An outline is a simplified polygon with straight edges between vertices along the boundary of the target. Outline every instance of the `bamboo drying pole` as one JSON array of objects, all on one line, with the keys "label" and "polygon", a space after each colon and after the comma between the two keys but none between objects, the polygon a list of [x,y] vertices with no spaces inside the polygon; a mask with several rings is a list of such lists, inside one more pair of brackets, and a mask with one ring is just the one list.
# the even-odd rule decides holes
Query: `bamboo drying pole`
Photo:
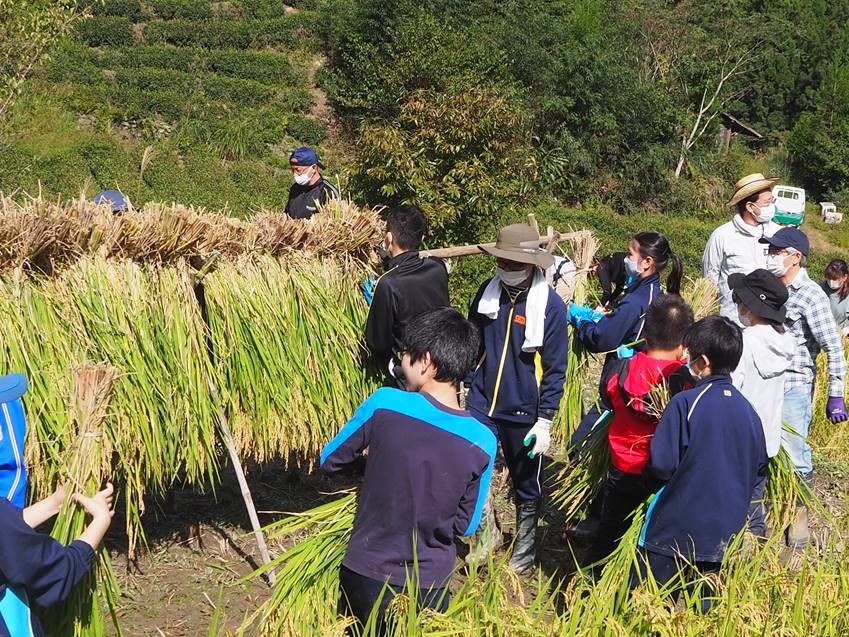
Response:
[{"label": "bamboo drying pole", "polygon": [[[446,258],[468,256],[478,254],[482,254],[481,247],[493,247],[497,244],[493,243],[463,245],[461,246],[453,246],[428,250],[420,251],[419,255],[421,258],[432,257]],[[554,232],[551,236],[547,235],[542,235],[538,241],[533,243],[536,245],[544,245],[548,246],[553,242],[555,245],[560,242],[578,238],[584,235],[582,232],[561,233]]]}]

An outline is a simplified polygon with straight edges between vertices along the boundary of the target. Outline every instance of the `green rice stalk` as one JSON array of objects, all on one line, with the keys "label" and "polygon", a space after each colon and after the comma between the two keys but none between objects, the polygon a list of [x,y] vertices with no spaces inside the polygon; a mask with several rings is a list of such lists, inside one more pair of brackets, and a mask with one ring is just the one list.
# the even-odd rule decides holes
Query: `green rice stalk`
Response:
[{"label": "green rice stalk", "polygon": [[[104,435],[107,412],[117,374],[116,369],[103,365],[87,364],[75,367],[73,371],[74,385],[72,420],[77,428],[76,438],[68,456],[64,478],[69,486],[65,501],[56,519],[51,535],[63,544],[69,544],[80,535],[87,525],[87,515],[83,507],[72,500],[72,493],[79,491],[91,497],[99,490],[110,470],[112,451],[108,437]],[[107,622],[103,613],[108,611],[114,633],[121,634],[115,609],[119,592],[107,550],[101,544],[93,568],[73,590],[69,598],[62,604],[49,610],[45,618],[46,634],[65,635],[79,637],[101,637],[107,633]]]}]

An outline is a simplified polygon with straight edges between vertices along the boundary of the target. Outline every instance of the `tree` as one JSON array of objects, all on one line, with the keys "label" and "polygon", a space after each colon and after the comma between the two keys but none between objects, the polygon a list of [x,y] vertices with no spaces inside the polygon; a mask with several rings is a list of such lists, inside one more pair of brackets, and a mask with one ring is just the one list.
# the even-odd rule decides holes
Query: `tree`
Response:
[{"label": "tree", "polygon": [[51,46],[70,29],[74,22],[87,14],[74,0],[0,0],[0,122],[24,86],[26,81],[38,63],[43,61]]}]

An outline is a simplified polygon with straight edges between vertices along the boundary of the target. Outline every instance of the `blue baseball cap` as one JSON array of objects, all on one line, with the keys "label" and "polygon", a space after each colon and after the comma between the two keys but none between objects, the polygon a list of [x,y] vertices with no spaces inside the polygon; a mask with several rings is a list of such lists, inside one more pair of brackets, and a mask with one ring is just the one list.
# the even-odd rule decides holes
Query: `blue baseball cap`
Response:
[{"label": "blue baseball cap", "polygon": [[809,249],[809,241],[806,235],[800,229],[793,227],[785,227],[780,229],[771,237],[764,237],[758,240],[761,243],[767,244],[779,248],[792,248],[808,257]]},{"label": "blue baseball cap", "polygon": [[102,191],[96,194],[93,199],[93,203],[100,205],[110,205],[112,212],[120,212],[127,211],[129,207],[128,203],[124,195],[120,191],[113,189]]},{"label": "blue baseball cap", "polygon": [[289,161],[291,166],[307,166],[316,165],[320,168],[324,169],[324,166],[320,161],[315,151],[311,147],[303,146],[292,151]]}]

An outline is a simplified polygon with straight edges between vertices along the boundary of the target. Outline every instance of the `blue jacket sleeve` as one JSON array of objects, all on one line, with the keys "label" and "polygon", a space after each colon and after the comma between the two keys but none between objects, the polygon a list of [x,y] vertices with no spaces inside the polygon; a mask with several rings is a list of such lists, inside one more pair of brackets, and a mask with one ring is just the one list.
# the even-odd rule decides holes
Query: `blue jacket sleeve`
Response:
[{"label": "blue jacket sleeve", "polygon": [[650,455],[648,463],[644,470],[644,475],[649,485],[653,487],[661,486],[670,480],[678,467],[689,444],[689,425],[687,415],[688,403],[680,393],[671,399],[660,420],[650,445]]},{"label": "blue jacket sleeve", "polygon": [[588,351],[595,353],[611,351],[625,343],[625,339],[633,330],[644,311],[638,299],[630,298],[627,293],[612,313],[606,315],[596,323],[590,322],[583,324],[577,331],[578,338]]},{"label": "blue jacket sleeve", "polygon": [[340,471],[357,460],[361,453],[368,445],[370,440],[376,412],[383,400],[384,392],[397,390],[382,388],[373,393],[366,401],[362,403],[353,416],[340,431],[323,449],[320,456],[320,465],[323,470],[331,473]]},{"label": "blue jacket sleeve", "polygon": [[563,395],[568,359],[567,312],[564,304],[554,291],[550,290],[546,315],[544,339],[541,353],[542,375],[540,386],[538,416],[546,419],[553,420]]},{"label": "blue jacket sleeve", "polygon": [[75,585],[89,572],[95,553],[89,545],[79,540],[65,546],[49,536],[39,533],[31,528],[24,522],[22,512],[6,500],[0,497],[0,518],[4,530],[0,534],[0,572],[5,584],[21,586],[25,588],[30,601],[44,608],[51,607],[67,599]]},{"label": "blue jacket sleeve", "polygon": [[493,470],[494,454],[493,452],[482,472],[475,476],[468,485],[465,493],[459,504],[458,511],[454,524],[454,534],[468,537],[475,533],[479,525],[485,503],[489,493],[491,478]]}]

